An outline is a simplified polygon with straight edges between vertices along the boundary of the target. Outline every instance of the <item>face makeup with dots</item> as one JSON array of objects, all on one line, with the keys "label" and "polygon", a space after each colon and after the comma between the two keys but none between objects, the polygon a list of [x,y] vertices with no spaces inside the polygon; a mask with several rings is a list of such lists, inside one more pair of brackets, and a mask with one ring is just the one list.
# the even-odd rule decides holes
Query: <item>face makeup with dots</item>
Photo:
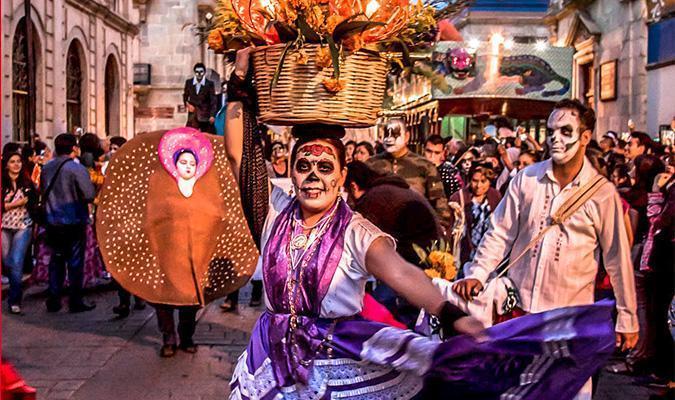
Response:
[{"label": "face makeup with dots", "polygon": [[326,211],[332,206],[337,198],[339,189],[344,180],[337,156],[337,150],[331,145],[321,140],[317,140],[306,143],[299,148],[291,175],[297,198],[303,210],[315,213]]},{"label": "face makeup with dots", "polygon": [[549,148],[551,159],[557,164],[564,164],[570,161],[578,151],[580,146],[581,128],[579,115],[577,111],[572,109],[554,109],[547,122],[547,141]]},{"label": "face makeup with dots", "polygon": [[383,145],[385,149],[388,153],[397,153],[401,151],[406,145],[405,132],[401,125],[397,124],[389,124],[385,129],[385,135],[383,139]]},{"label": "face makeup with dots", "polygon": [[196,170],[196,160],[193,154],[189,152],[183,152],[179,157],[177,161],[176,166],[178,173],[181,178],[185,180],[190,180],[195,176]]}]

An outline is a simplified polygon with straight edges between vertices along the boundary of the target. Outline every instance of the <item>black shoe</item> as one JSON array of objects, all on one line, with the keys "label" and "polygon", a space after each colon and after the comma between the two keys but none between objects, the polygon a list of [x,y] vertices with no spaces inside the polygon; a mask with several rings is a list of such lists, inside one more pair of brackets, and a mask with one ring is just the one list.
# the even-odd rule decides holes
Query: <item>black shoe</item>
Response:
[{"label": "black shoe", "polygon": [[61,310],[62,306],[61,300],[59,299],[51,298],[47,300],[45,304],[46,304],[47,312],[54,313],[55,313]]},{"label": "black shoe", "polygon": [[233,304],[230,300],[226,300],[220,305],[221,311],[226,312],[236,312],[238,308],[238,304]]},{"label": "black shoe", "polygon": [[69,307],[69,312],[72,313],[78,313],[90,311],[96,308],[96,304],[94,303],[88,304],[84,302],[82,302],[77,304],[71,305]]},{"label": "black shoe", "polygon": [[179,347],[184,352],[193,354],[197,352],[197,345],[191,340],[182,340]]},{"label": "black shoe", "polygon": [[130,309],[129,305],[123,304],[118,305],[112,308],[113,313],[118,315],[119,318],[124,318],[128,317],[130,313]]},{"label": "black shoe", "polygon": [[174,356],[176,351],[176,345],[170,344],[164,344],[161,348],[159,353],[160,357],[165,358],[169,358]]},{"label": "black shoe", "polygon": [[145,301],[136,299],[134,306],[134,310],[143,310],[145,309],[147,305]]}]

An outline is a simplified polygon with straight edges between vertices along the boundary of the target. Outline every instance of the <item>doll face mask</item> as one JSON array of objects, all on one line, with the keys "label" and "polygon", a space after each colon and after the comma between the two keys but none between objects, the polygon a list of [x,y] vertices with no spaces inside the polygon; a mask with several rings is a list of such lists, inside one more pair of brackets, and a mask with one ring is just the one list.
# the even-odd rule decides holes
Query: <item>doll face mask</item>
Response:
[{"label": "doll face mask", "polygon": [[572,109],[554,109],[549,118],[547,124],[547,140],[552,160],[557,164],[564,164],[570,161],[579,150],[580,144],[581,126],[579,116],[577,111]]},{"label": "doll face mask", "polygon": [[179,190],[183,196],[187,198],[191,197],[195,185],[198,179],[202,177],[209,169],[213,161],[214,155],[210,140],[204,134],[193,128],[183,127],[166,132],[162,137],[159,144],[159,158],[161,163],[164,168],[176,181]]},{"label": "doll face mask", "polygon": [[337,197],[342,181],[342,173],[337,156],[337,151],[332,145],[320,140],[303,144],[297,151],[296,159],[291,176],[298,200],[303,209],[313,212],[325,211],[333,205]]}]

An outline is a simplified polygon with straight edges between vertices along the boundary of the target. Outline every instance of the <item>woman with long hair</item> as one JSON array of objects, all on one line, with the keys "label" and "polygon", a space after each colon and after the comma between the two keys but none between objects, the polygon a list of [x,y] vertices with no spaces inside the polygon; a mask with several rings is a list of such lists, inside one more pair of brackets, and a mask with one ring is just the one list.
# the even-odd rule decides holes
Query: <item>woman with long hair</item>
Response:
[{"label": "woman with long hair", "polygon": [[9,313],[16,314],[21,314],[22,286],[22,279],[24,262],[32,237],[32,222],[29,211],[35,202],[37,197],[35,187],[23,168],[22,155],[17,152],[3,154],[2,161],[2,257],[3,265],[8,269],[10,289],[8,297]]},{"label": "woman with long hair", "polygon": [[[491,186],[495,178],[494,170],[485,165],[474,164],[468,175],[468,183],[465,188],[451,196],[448,202],[460,204],[458,210],[464,213],[464,228],[461,233],[460,250],[460,267],[471,260],[479,243],[489,226],[490,216],[502,197],[500,192]],[[456,217],[453,213],[452,225]],[[463,276],[461,269],[457,272]]]}]

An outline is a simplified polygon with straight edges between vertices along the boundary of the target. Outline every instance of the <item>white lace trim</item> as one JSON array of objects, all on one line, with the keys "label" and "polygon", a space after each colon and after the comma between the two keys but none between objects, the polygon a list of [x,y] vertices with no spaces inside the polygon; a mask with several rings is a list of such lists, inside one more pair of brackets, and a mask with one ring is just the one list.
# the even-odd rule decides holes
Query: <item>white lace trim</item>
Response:
[{"label": "white lace trim", "polygon": [[[430,368],[433,354],[440,343],[439,341],[433,340],[422,336],[411,331],[403,331],[400,329],[391,327],[387,327],[382,329],[365,342],[360,355],[362,359],[378,364],[390,364],[398,370],[408,371],[420,376],[424,375]],[[389,359],[402,350],[404,350],[400,356],[394,359]],[[406,349],[401,348],[405,343]]]},{"label": "white lace trim", "polygon": [[[366,382],[375,379],[391,372],[393,368],[350,359],[324,359],[315,361],[307,386],[298,384],[292,386],[281,388],[275,399],[288,399],[309,400],[320,399],[332,387]],[[412,398],[422,389],[423,380],[413,374],[402,372],[396,376],[379,384],[351,390],[335,391],[331,394],[331,399],[388,400],[406,400]],[[253,399],[260,399],[274,390],[276,386],[271,360],[267,358],[253,374],[249,373],[247,365],[247,352],[245,351],[239,358],[233,374],[231,384],[239,385],[230,393],[230,399],[239,400],[244,396]]]}]

